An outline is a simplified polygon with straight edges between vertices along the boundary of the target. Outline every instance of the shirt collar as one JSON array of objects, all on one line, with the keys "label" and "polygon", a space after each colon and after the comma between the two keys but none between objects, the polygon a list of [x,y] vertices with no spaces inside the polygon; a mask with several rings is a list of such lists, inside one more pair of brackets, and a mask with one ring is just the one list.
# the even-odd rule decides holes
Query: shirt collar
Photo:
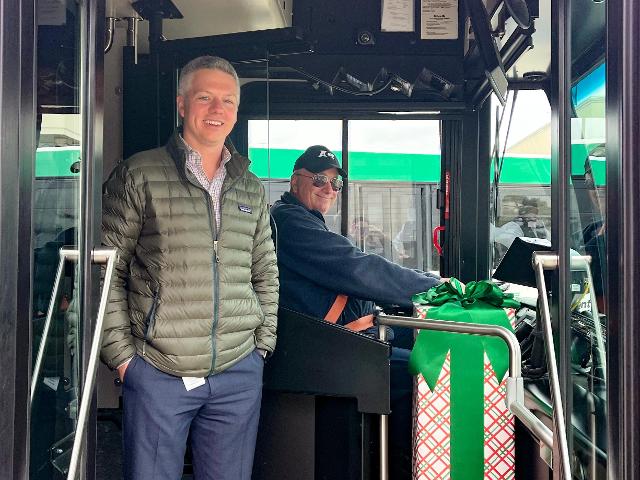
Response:
[{"label": "shirt collar", "polygon": [[[190,162],[199,167],[201,167],[202,162],[202,158],[199,152],[192,148],[186,141],[180,133],[178,136],[186,150],[188,158],[187,161]],[[232,156],[228,148],[223,144],[222,155],[222,159],[219,167],[223,167],[231,160]]]},{"label": "shirt collar", "polygon": [[303,208],[320,219],[324,222],[324,217],[320,211],[314,210],[309,209],[294,195],[290,192],[284,192],[281,198],[282,202],[284,203],[297,205]]}]

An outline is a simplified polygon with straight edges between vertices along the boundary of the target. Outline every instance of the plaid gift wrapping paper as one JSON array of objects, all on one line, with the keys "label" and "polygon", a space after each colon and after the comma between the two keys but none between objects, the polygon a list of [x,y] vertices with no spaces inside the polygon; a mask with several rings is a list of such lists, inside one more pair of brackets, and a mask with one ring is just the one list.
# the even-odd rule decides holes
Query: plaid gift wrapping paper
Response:
[{"label": "plaid gift wrapping paper", "polygon": [[[450,400],[451,387],[450,366],[450,353],[446,358],[435,389],[432,393],[422,375],[417,375],[415,384],[414,417],[413,480],[439,480],[450,479],[451,443],[450,431],[451,425]],[[506,379],[499,383],[485,353],[484,360],[484,479],[499,480],[497,479],[513,480],[515,473],[515,443],[514,420],[506,405]],[[429,306],[418,305],[416,309],[416,317],[425,318]],[[513,326],[515,315],[515,309],[504,309]]]}]

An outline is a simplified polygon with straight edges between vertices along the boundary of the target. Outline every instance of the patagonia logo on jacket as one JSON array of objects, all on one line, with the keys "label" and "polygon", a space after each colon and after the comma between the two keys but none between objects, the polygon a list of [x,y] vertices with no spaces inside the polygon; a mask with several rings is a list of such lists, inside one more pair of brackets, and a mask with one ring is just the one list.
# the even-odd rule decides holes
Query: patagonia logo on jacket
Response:
[{"label": "patagonia logo on jacket", "polygon": [[251,214],[252,213],[252,209],[250,206],[241,204],[238,204],[238,209],[242,212]]}]

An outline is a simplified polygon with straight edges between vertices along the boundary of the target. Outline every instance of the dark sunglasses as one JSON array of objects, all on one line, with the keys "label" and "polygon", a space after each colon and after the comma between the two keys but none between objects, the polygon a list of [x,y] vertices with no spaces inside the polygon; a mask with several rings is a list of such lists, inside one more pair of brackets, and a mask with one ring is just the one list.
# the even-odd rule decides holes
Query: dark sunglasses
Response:
[{"label": "dark sunglasses", "polygon": [[294,174],[302,177],[311,178],[313,186],[320,188],[324,187],[329,181],[333,190],[337,192],[340,192],[343,186],[343,181],[340,177],[335,177],[331,179],[327,176],[323,174],[315,174],[311,176],[299,173]]}]

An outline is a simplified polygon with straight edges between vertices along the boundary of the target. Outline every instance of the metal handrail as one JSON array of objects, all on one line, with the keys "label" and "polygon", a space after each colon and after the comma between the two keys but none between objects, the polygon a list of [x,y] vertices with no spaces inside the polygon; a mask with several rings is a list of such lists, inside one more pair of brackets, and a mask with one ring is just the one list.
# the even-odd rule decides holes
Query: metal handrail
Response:
[{"label": "metal handrail", "polygon": [[429,319],[416,320],[405,317],[385,315],[378,315],[378,324],[383,325],[394,326],[426,330],[443,331],[454,333],[460,333],[485,336],[492,336],[501,338],[507,344],[509,351],[509,377],[521,377],[521,353],[520,346],[517,339],[513,333],[507,329],[503,327],[495,325],[487,325]]},{"label": "metal handrail", "polygon": [[511,412],[549,449],[553,449],[553,432],[545,425],[541,419],[536,416],[533,412],[522,403],[518,401],[510,403],[509,407]]},{"label": "metal handrail", "polygon": [[[556,253],[540,252],[533,252],[532,257],[532,265],[535,271],[540,303],[540,312],[542,319],[542,323],[550,385],[553,408],[553,421],[554,429],[557,434],[559,450],[561,461],[559,466],[560,470],[560,478],[568,479],[572,478],[567,439],[564,411],[562,401],[558,370],[556,359],[550,312],[544,275],[544,270],[557,269],[559,262],[559,257]],[[594,319],[597,323],[600,319]]]},{"label": "metal handrail", "polygon": [[[79,458],[79,451],[88,417],[90,400],[92,395],[97,367],[97,360],[102,338],[104,315],[117,255],[116,250],[111,248],[102,248],[93,250],[91,257],[92,264],[106,265],[106,273],[98,311],[98,316],[90,352],[87,375],[83,390],[71,458],[68,479],[74,479]],[[44,356],[44,352],[50,329],[58,290],[66,260],[78,261],[80,254],[78,249],[61,248],[58,254],[60,258],[41,339],[33,371],[30,396],[30,403],[33,403]]]},{"label": "metal handrail", "polygon": [[[383,331],[384,326],[394,326],[426,330],[444,331],[454,333],[499,337],[506,343],[509,351],[509,367],[506,385],[506,402],[509,409],[540,441],[547,449],[553,449],[553,432],[524,405],[524,385],[521,373],[521,351],[519,343],[514,333],[504,327],[493,325],[482,325],[463,322],[455,322],[442,320],[426,319],[417,320],[404,317],[385,315],[378,315],[378,323]],[[381,475],[381,479],[387,480],[386,469]],[[381,444],[387,444],[388,438],[381,438]]]},{"label": "metal handrail", "polygon": [[91,345],[87,370],[87,375],[82,392],[76,430],[73,444],[67,480],[75,480],[80,456],[81,447],[89,414],[91,400],[93,395],[99,352],[102,343],[103,323],[114,269],[117,258],[117,253],[115,249],[111,248],[99,248],[92,251],[92,263],[102,265],[106,264],[106,269],[101,297],[98,310],[96,323]]},{"label": "metal handrail", "polygon": [[[380,414],[380,433],[379,431],[380,438],[380,458],[379,462],[380,472],[380,480],[388,480],[388,421],[389,419],[387,414]],[[387,337],[387,333],[385,325],[381,323],[378,324],[379,340],[386,341]]]}]

